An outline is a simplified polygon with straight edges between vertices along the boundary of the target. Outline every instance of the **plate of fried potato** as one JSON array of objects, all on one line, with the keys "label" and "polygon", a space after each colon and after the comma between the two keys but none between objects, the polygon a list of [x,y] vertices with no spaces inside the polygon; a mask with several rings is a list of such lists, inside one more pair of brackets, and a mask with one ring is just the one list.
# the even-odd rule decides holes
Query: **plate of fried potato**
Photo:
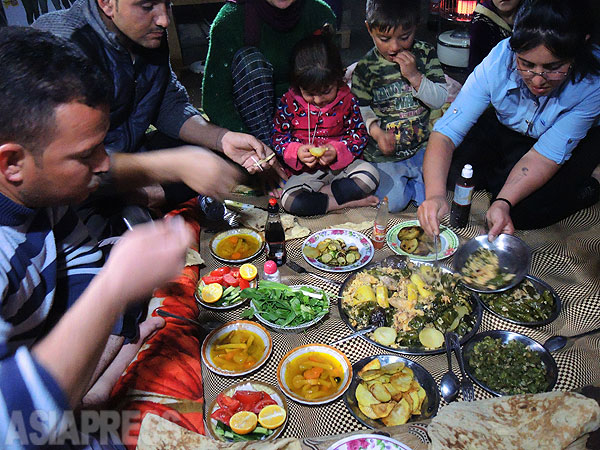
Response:
[{"label": "plate of fried potato", "polygon": [[353,365],[353,377],[350,385],[344,396],[345,403],[353,416],[362,424],[371,428],[381,428],[389,426],[401,425],[408,422],[423,420],[435,416],[439,406],[440,398],[437,384],[429,372],[416,362],[404,357],[392,355],[380,355],[364,358]]},{"label": "plate of fried potato", "polygon": [[[391,228],[386,235],[386,240],[389,247],[396,253],[417,261],[435,261],[435,253],[433,237],[428,236],[421,227],[418,220],[412,220],[410,221],[405,221]],[[438,260],[447,258],[456,252],[459,245],[459,240],[457,235],[451,230],[444,227],[440,227],[440,231],[438,247]]]}]

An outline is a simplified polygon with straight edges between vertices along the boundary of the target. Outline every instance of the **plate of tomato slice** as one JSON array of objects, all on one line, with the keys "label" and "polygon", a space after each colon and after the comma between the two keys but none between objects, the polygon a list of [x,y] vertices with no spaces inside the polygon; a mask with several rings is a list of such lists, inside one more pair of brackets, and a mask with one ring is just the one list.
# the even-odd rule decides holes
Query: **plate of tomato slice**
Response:
[{"label": "plate of tomato slice", "polygon": [[[256,275],[252,280],[248,280],[239,274],[241,268],[237,267],[224,266],[213,270],[207,274],[201,277],[195,292],[195,297],[198,304],[208,309],[217,310],[225,310],[232,309],[244,303],[247,299],[242,298],[240,294],[241,290],[250,287],[256,287],[258,282]],[[211,287],[206,290],[207,285]]]},{"label": "plate of tomato slice", "polygon": [[258,381],[245,381],[234,385],[219,394],[207,410],[206,424],[209,435],[214,439],[229,442],[234,442],[256,440],[268,440],[276,438],[282,433],[287,421],[288,411],[287,403],[283,394],[276,386]]}]

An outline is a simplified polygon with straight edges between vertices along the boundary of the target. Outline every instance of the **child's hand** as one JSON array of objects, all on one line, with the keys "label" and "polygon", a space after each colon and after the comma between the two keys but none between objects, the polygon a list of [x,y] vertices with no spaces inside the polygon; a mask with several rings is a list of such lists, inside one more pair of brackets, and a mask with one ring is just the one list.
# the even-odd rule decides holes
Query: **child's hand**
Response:
[{"label": "child's hand", "polygon": [[396,141],[393,132],[384,130],[376,124],[371,125],[371,136],[375,139],[377,143],[379,148],[384,155],[390,155],[394,154]]},{"label": "child's hand", "polygon": [[318,162],[316,157],[310,153],[310,148],[313,146],[305,144],[299,147],[297,152],[298,160],[308,167],[308,168],[312,168],[316,166]]},{"label": "child's hand", "polygon": [[411,84],[414,89],[418,90],[422,76],[417,68],[415,55],[406,50],[399,53],[394,57],[394,61],[399,65],[402,74]]},{"label": "child's hand", "polygon": [[330,144],[323,145],[326,149],[324,153],[318,160],[319,164],[326,167],[330,166],[337,158],[337,153],[334,147]]}]

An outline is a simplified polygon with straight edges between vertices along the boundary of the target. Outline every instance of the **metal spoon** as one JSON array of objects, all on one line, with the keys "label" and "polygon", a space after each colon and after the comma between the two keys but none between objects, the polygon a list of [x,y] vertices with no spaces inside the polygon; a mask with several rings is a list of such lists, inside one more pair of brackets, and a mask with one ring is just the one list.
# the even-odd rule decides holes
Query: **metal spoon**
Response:
[{"label": "metal spoon", "polygon": [[559,335],[549,338],[543,345],[549,352],[553,352],[559,350],[563,348],[570,342],[572,343],[573,341],[585,336],[598,333],[600,332],[600,327],[592,330],[573,336],[568,337]]},{"label": "metal spoon", "polygon": [[345,337],[335,341],[330,344],[330,345],[334,345],[339,344],[346,341],[358,336],[360,336],[373,331],[377,328],[376,327],[372,325],[364,329],[362,329],[351,334]]},{"label": "metal spoon", "polygon": [[156,309],[157,314],[163,317],[169,317],[189,322],[203,329],[207,333],[217,328],[223,324],[217,321],[207,321],[202,323],[198,321],[185,317],[168,312],[162,309]]},{"label": "metal spoon", "polygon": [[435,256],[434,267],[438,267],[439,266],[438,253],[438,248],[439,236],[436,234],[434,234],[434,248]]},{"label": "metal spoon", "polygon": [[446,352],[449,370],[442,377],[440,387],[441,394],[445,401],[449,403],[457,399],[460,387],[460,383],[458,378],[454,372],[453,373],[451,356],[452,350],[452,345],[450,341],[450,337],[448,333],[446,333],[445,338]]}]

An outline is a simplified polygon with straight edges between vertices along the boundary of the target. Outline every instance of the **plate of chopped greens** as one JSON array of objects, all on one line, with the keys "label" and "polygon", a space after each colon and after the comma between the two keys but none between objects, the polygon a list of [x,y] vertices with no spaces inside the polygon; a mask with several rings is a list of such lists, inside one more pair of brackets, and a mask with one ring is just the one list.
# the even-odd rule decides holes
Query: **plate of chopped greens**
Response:
[{"label": "plate of chopped greens", "polygon": [[482,309],[476,294],[462,286],[457,275],[443,267],[436,268],[430,264],[408,261],[402,257],[394,255],[383,260],[369,265],[348,277],[341,287],[339,294],[341,298],[339,304],[340,316],[354,332],[373,326],[377,327],[373,331],[360,337],[375,345],[391,352],[415,355],[426,355],[444,353],[444,332],[453,331],[459,334],[461,345],[477,332],[482,319]]},{"label": "plate of chopped greens", "polygon": [[497,396],[545,392],[553,390],[558,378],[558,370],[555,360],[551,355],[540,343],[522,334],[501,330],[493,330],[477,334],[463,347],[463,355],[465,363],[465,372],[483,389]]},{"label": "plate of chopped greens", "polygon": [[496,316],[514,324],[526,326],[541,326],[549,324],[557,318],[561,310],[561,302],[557,293],[546,282],[528,274],[523,281],[513,288],[499,293],[487,294],[479,294],[483,307]]},{"label": "plate of chopped greens", "polygon": [[291,286],[266,280],[261,280],[257,288],[247,288],[241,292],[241,297],[251,299],[250,308],[242,313],[242,317],[248,318],[253,317],[271,328],[283,330],[298,330],[310,327],[320,321],[329,311],[330,302],[326,292],[319,288],[305,285],[295,285]]}]

